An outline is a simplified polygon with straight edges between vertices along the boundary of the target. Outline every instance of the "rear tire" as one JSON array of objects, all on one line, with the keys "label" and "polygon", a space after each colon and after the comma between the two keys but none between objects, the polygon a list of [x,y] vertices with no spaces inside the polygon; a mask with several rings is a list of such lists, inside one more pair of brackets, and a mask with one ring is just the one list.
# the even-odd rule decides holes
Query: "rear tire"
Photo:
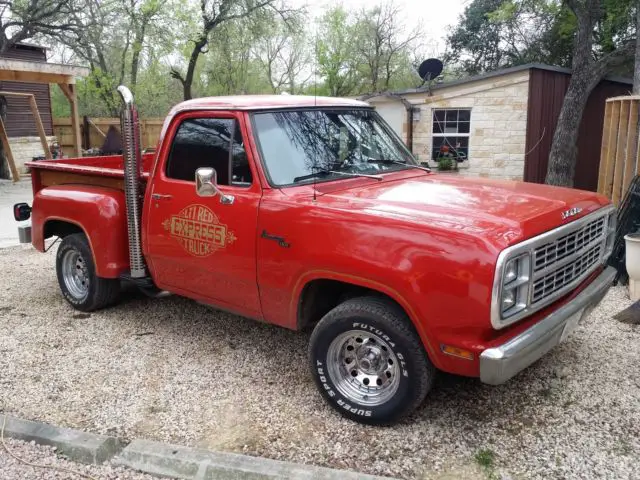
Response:
[{"label": "rear tire", "polygon": [[343,416],[361,423],[381,425],[394,423],[413,411],[420,405],[431,388],[435,374],[435,368],[425,353],[422,343],[405,312],[391,301],[376,297],[361,297],[349,300],[337,306],[322,318],[313,331],[309,347],[309,355],[312,373],[317,386],[326,401]]},{"label": "rear tire", "polygon": [[85,312],[89,312],[103,308],[116,302],[120,293],[120,283],[118,279],[110,279],[97,277],[92,253],[87,237],[81,232],[64,237],[57,251],[56,258],[56,269],[59,285],[64,297],[75,309]]}]

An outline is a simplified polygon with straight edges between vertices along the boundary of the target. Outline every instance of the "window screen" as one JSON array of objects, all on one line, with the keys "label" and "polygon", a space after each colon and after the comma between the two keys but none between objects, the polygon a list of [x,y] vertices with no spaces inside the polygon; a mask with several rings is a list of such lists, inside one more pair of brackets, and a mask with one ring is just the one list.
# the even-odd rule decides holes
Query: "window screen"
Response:
[{"label": "window screen", "polygon": [[467,159],[469,148],[470,125],[471,109],[434,109],[432,121],[432,159],[436,161],[444,157],[453,157],[459,162]]},{"label": "window screen", "polygon": [[236,120],[230,119],[200,118],[202,119],[187,119],[181,123],[176,133],[166,167],[166,175],[170,178],[194,182],[196,170],[201,167],[211,167],[215,169],[217,174],[217,184],[222,185],[249,186],[252,180],[251,174],[240,130]]}]

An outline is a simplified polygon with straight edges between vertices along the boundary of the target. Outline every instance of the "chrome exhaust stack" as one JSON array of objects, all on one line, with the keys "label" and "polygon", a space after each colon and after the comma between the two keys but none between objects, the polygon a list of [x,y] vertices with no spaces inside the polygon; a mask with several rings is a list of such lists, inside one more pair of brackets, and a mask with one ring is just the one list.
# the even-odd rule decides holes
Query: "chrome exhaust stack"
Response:
[{"label": "chrome exhaust stack", "polygon": [[147,273],[141,247],[140,210],[139,182],[141,175],[141,165],[142,161],[138,111],[135,105],[133,95],[126,86],[121,85],[117,89],[124,103],[120,118],[124,160],[124,189],[126,206],[130,264],[130,277],[134,279],[146,277]]}]

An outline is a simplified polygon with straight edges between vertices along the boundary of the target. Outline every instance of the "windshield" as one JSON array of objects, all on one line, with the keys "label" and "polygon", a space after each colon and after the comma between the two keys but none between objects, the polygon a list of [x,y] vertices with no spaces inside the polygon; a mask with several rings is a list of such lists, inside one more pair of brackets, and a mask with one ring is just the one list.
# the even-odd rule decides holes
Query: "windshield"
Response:
[{"label": "windshield", "polygon": [[316,181],[340,179],[355,175],[374,175],[409,168],[416,163],[411,154],[384,123],[377,113],[369,109],[321,109],[303,111],[285,111],[258,113],[253,115],[255,132],[267,173],[273,186],[285,186],[302,184]]}]

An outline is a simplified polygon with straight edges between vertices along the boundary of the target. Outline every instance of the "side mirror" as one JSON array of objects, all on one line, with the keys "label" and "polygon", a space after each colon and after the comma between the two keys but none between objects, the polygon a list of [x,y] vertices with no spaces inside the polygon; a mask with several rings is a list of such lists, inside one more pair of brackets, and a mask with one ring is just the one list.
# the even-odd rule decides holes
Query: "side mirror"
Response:
[{"label": "side mirror", "polygon": [[196,190],[197,194],[202,197],[214,197],[220,192],[217,186],[217,174],[215,169],[208,167],[202,167],[197,169],[195,174]]},{"label": "side mirror", "polygon": [[220,203],[225,204],[233,204],[235,197],[231,195],[226,195],[221,191],[217,185],[217,174],[215,169],[208,167],[202,167],[197,169],[195,174],[196,190],[198,196],[205,197],[214,197],[219,194],[220,196]]}]

